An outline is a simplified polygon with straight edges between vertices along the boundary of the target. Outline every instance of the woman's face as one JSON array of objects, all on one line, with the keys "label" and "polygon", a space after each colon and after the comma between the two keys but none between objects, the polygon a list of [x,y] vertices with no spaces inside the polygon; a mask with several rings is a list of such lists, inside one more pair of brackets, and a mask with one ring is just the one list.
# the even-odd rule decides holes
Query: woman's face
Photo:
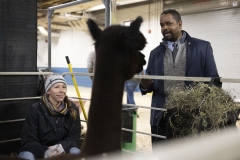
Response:
[{"label": "woman's face", "polygon": [[55,83],[49,90],[47,93],[49,95],[49,99],[53,105],[55,105],[63,101],[66,95],[67,89],[66,85],[63,83]]}]

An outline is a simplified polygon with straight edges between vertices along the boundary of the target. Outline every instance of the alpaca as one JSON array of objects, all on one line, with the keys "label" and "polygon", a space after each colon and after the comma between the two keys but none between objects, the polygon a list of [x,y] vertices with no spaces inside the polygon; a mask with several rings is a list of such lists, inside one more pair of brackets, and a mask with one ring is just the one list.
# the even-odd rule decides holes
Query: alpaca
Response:
[{"label": "alpaca", "polygon": [[139,30],[140,26],[143,20],[140,16],[133,21],[129,27],[117,25],[111,26],[102,31],[93,20],[89,19],[87,22],[91,35],[95,41],[96,61],[96,66],[95,70],[92,90],[91,101],[88,118],[88,129],[81,151],[80,155],[63,155],[54,157],[49,159],[55,160],[80,158],[85,157],[94,156],[110,152],[119,151],[121,150],[121,121],[123,90],[125,81],[132,78],[137,73],[141,72],[146,62],[144,58],[145,56],[140,52],[145,46],[147,42],[144,36]]},{"label": "alpaca", "polygon": [[71,155],[67,154],[49,158],[51,160],[60,160],[64,159],[68,160],[77,158],[93,156],[110,152],[121,150],[121,121],[123,90],[125,81],[132,78],[137,73],[141,72],[146,62],[144,58],[145,56],[140,52],[145,46],[147,42],[143,34],[139,31],[141,23],[143,22],[142,17],[137,17],[131,24],[129,27],[117,25],[111,26],[102,31],[91,18],[87,22],[91,35],[95,41],[96,61],[96,65],[93,83],[91,101],[88,118],[88,129],[81,151],[80,155]]},{"label": "alpaca", "polygon": [[130,27],[128,27],[117,25],[111,26],[102,31],[93,20],[89,19],[87,23],[92,36],[95,41],[96,61],[96,65],[94,77],[88,123],[88,128],[85,140],[80,154],[85,157],[113,151],[121,151],[121,121],[123,90],[125,81],[132,78],[137,73],[141,72],[146,62],[143,54],[138,51],[142,50],[145,46],[146,40],[142,33],[139,30],[140,26],[143,20],[139,17],[131,23]]}]

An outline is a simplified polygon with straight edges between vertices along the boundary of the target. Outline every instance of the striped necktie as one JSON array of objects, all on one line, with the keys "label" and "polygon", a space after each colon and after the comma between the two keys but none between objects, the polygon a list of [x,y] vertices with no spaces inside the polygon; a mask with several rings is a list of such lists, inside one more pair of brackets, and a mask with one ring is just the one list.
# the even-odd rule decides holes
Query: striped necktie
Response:
[{"label": "striped necktie", "polygon": [[177,43],[174,42],[173,45],[173,50],[172,54],[173,58],[173,62],[175,62],[176,55],[178,50],[177,47]]}]

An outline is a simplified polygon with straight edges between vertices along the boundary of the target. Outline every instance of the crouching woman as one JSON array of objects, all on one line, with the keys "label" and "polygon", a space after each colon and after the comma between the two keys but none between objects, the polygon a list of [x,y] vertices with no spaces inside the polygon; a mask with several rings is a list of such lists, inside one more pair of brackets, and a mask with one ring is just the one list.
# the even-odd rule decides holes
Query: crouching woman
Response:
[{"label": "crouching woman", "polygon": [[45,82],[45,94],[35,103],[30,107],[22,130],[21,137],[21,147],[19,157],[25,159],[32,160],[45,157],[46,158],[65,153],[76,154],[80,153],[79,147],[80,143],[80,135],[81,131],[80,122],[80,118],[78,109],[73,102],[70,101],[66,95],[67,89],[67,85],[65,79],[61,75],[53,74],[48,76]]}]

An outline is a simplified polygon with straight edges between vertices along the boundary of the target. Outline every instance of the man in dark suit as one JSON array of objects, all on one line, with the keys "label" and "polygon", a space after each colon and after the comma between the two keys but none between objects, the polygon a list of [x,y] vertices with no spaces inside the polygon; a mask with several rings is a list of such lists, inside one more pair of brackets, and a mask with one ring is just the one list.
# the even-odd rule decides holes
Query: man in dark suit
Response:
[{"label": "man in dark suit", "polygon": [[[215,62],[211,45],[209,42],[191,37],[186,31],[182,30],[182,22],[180,14],[176,10],[170,9],[165,11],[161,14],[160,19],[161,31],[164,38],[160,45],[151,51],[146,71],[146,75],[171,76],[201,77],[219,77]],[[140,88],[142,95],[153,92],[151,106],[158,108],[163,108],[167,98],[169,89],[176,86],[180,87],[184,87],[188,86],[194,82],[186,81],[156,80],[142,79],[140,84]],[[166,132],[167,120],[162,119],[163,115],[163,112],[158,110],[151,110],[151,116],[150,121],[152,134],[156,134],[165,136]],[[152,137],[152,146],[156,142],[164,139],[160,138]]]}]

